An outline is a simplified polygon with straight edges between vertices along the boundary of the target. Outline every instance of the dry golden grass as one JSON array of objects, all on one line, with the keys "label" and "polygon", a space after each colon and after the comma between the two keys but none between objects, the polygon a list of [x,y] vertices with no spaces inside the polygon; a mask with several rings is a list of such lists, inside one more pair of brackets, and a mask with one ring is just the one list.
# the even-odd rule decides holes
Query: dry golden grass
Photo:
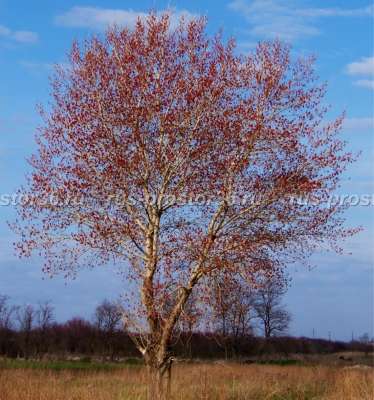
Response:
[{"label": "dry golden grass", "polygon": [[[287,366],[220,364],[188,364],[175,366],[173,373],[173,400],[258,400],[262,399],[275,400],[315,400],[319,399],[330,400],[374,400],[374,373],[373,369],[353,368],[349,369],[321,366],[317,367],[305,366]],[[142,400],[146,398],[146,374],[143,368],[134,369],[130,368],[111,372],[73,371],[55,372],[42,370],[8,369],[0,370],[0,400]]]}]

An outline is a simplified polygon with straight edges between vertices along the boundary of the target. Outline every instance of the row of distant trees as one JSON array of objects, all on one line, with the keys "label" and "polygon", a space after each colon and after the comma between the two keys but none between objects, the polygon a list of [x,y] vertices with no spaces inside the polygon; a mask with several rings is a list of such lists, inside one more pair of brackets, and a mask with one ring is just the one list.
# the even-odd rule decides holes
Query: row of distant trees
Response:
[{"label": "row of distant trees", "polygon": [[[209,325],[223,336],[242,336],[254,334],[255,327],[259,328],[266,338],[286,332],[289,326],[291,319],[290,313],[282,306],[282,298],[286,291],[286,286],[278,281],[269,281],[256,290],[249,290],[238,282],[227,282],[218,279],[215,281],[214,294],[209,315]],[[37,306],[29,305],[18,306],[10,304],[9,297],[5,295],[0,295],[0,329],[17,329],[21,331],[28,331],[34,328],[44,329],[48,327],[55,321],[54,308],[50,301],[39,302]],[[112,332],[123,327],[122,309],[120,303],[104,300],[95,310],[92,321],[100,330]],[[196,312],[193,318],[179,328],[190,331],[194,330],[198,325],[201,329],[201,316]]]},{"label": "row of distant trees", "polygon": [[41,302],[36,305],[12,305],[8,296],[0,295],[0,353],[7,356],[28,358],[33,357],[41,357],[48,354],[85,354],[89,355],[94,354],[104,355],[113,359],[119,354],[135,355],[136,350],[121,324],[122,317],[120,308],[116,303],[105,300],[97,307],[93,316],[90,320],[79,317],[75,317],[63,323],[56,322],[54,308],[50,301]]},{"label": "row of distant trees", "polygon": [[[286,290],[285,286],[271,281],[254,291],[248,292],[238,283],[233,287],[227,286],[227,282],[216,280],[215,294],[208,316],[194,314],[193,310],[188,310],[188,315],[196,316],[179,324],[172,346],[174,351],[178,356],[191,358],[196,357],[242,357],[270,352],[285,353],[315,353],[347,350],[347,345],[357,350],[368,344],[369,340],[348,344],[321,340],[299,339],[282,336],[287,330],[291,317],[282,304],[282,298]],[[120,357],[138,357],[138,351],[123,322],[123,313],[120,303],[105,300],[97,306],[90,320],[77,317],[63,323],[56,322],[54,308],[51,302],[46,301],[33,305],[16,306],[12,304],[9,297],[0,294],[0,354],[11,357],[38,358],[49,356],[63,356],[72,355],[101,356],[112,361]],[[260,332],[264,335],[256,336]]]},{"label": "row of distant trees", "polygon": [[[105,300],[99,304],[90,320],[75,318],[65,323],[56,323],[53,304],[47,300],[36,305],[12,305],[8,296],[1,295],[0,300],[0,340],[1,352],[7,355],[28,357],[57,352],[74,353],[101,353],[113,359],[119,354],[136,355],[136,350],[129,338],[127,328],[123,323],[123,312],[120,303]],[[237,281],[234,288],[222,279],[216,279],[211,306],[204,316],[202,310],[192,309],[187,311],[188,319],[182,319],[175,334],[174,346],[182,347],[180,352],[189,357],[193,356],[193,339],[198,332],[213,340],[216,346],[223,350],[226,357],[240,354],[245,340],[261,330],[266,339],[285,332],[290,322],[290,314],[283,308],[281,301],[286,288],[274,280],[254,291],[249,291]]]}]

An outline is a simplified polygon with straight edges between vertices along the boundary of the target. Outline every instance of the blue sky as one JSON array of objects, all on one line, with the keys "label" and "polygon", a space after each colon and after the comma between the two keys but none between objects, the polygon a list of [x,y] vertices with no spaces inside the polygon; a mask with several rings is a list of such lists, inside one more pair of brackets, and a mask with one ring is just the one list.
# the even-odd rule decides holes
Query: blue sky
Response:
[{"label": "blue sky", "polygon": [[[373,52],[373,9],[370,0],[322,1],[263,0],[191,1],[70,1],[59,2],[43,1],[0,1],[0,194],[11,194],[21,185],[28,168],[25,159],[34,149],[34,133],[40,121],[36,109],[36,103],[48,103],[49,79],[53,64],[66,62],[66,55],[73,39],[82,40],[93,32],[101,32],[109,22],[131,25],[139,14],[154,9],[174,8],[176,18],[182,14],[207,16],[209,33],[223,28],[225,36],[236,36],[239,50],[248,53],[259,40],[278,37],[292,44],[294,54],[316,54],[318,75],[329,83],[328,101],[332,106],[331,117],[346,109],[347,117],[344,127],[344,134],[351,150],[363,150],[360,160],[352,166],[343,184],[342,193],[374,196],[372,159],[374,154],[373,128],[374,63]],[[312,259],[316,267],[309,271],[300,266],[293,266],[289,269],[294,280],[285,300],[293,316],[291,334],[311,336],[314,328],[317,337],[328,337],[329,331],[336,339],[350,339],[352,332],[357,336],[365,332],[373,336],[373,244],[374,222],[372,201],[370,206],[359,205],[351,208],[347,214],[350,225],[363,225],[364,231],[344,244],[348,254],[319,253]],[[35,303],[40,300],[51,299],[55,305],[57,317],[63,320],[75,315],[91,315],[94,307],[105,297],[116,298],[125,286],[111,268],[82,272],[75,281],[64,281],[60,276],[51,280],[41,274],[41,259],[19,260],[14,256],[12,245],[14,239],[5,222],[15,216],[12,207],[0,207],[0,293],[7,294],[17,303]]]}]

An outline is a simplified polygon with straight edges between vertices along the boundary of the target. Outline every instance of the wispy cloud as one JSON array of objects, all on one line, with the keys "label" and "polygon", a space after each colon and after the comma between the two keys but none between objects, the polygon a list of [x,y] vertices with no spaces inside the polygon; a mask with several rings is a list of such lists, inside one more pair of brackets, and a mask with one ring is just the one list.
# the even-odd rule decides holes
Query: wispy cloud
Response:
[{"label": "wispy cloud", "polygon": [[355,76],[359,76],[363,79],[359,79],[355,81],[354,80],[354,84],[358,86],[368,88],[374,91],[374,56],[370,57],[363,57],[361,60],[348,64],[346,68],[346,72],[351,75]]},{"label": "wispy cloud", "polygon": [[296,14],[301,16],[308,17],[360,17],[369,16],[373,15],[374,9],[374,5],[370,5],[366,7],[352,9],[336,8],[313,8],[297,9],[295,10]]},{"label": "wispy cloud", "polygon": [[33,61],[29,60],[22,60],[18,62],[27,72],[36,77],[41,77],[44,79],[49,76],[53,76],[54,72],[56,71],[56,67],[61,67],[65,70],[68,70],[70,67],[69,63],[67,62],[54,63]]},{"label": "wispy cloud", "polygon": [[369,130],[374,129],[374,117],[364,117],[360,118],[349,118],[345,119],[343,127],[346,130]]},{"label": "wispy cloud", "polygon": [[352,75],[374,75],[374,56],[370,57],[364,57],[359,61],[348,64],[347,68],[347,72]]},{"label": "wispy cloud", "polygon": [[32,31],[24,30],[19,30],[13,31],[7,27],[3,25],[0,25],[0,37],[6,38],[13,41],[20,43],[36,43],[39,39],[38,34]]},{"label": "wispy cloud", "polygon": [[249,33],[252,35],[269,39],[278,38],[289,41],[292,41],[301,37],[319,35],[320,31],[315,25],[317,19],[329,17],[361,17],[372,16],[374,11],[374,6],[371,5],[366,7],[350,9],[340,8],[300,8],[293,0],[255,0],[251,1],[241,0],[233,0],[229,5],[230,9],[239,13],[246,18],[250,25]]},{"label": "wispy cloud", "polygon": [[[113,25],[133,27],[138,19],[146,17],[147,13],[130,10],[118,9],[109,9],[94,7],[81,7],[77,6],[72,8],[65,13],[60,15],[55,18],[55,22],[57,25],[69,27],[88,28],[98,30],[103,30],[109,26]],[[198,16],[186,10],[171,10],[171,23],[172,27],[176,26],[180,18],[183,17],[187,19],[191,19]]]},{"label": "wispy cloud", "polygon": [[358,80],[354,82],[355,84],[355,85],[366,88],[373,90],[374,90],[374,80],[365,79],[363,80]]},{"label": "wispy cloud", "polygon": [[11,33],[10,29],[2,25],[0,25],[0,36],[9,36]]},{"label": "wispy cloud", "polygon": [[54,64],[50,63],[45,63],[29,61],[20,61],[20,65],[29,70],[37,71],[41,71],[42,70],[43,72],[48,71],[52,71],[54,66]]}]

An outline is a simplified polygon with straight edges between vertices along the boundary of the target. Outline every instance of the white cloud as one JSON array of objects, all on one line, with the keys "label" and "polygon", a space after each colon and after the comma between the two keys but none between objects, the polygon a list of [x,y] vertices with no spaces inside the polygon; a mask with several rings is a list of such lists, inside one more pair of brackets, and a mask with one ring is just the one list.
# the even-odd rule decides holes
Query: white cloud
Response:
[{"label": "white cloud", "polygon": [[343,128],[347,130],[365,130],[374,129],[374,117],[365,117],[361,118],[345,118]]},{"label": "white cloud", "polygon": [[243,15],[250,24],[250,34],[261,37],[273,39],[277,37],[288,41],[292,41],[300,37],[318,35],[321,31],[314,25],[315,19],[326,17],[363,17],[373,15],[373,6],[352,9],[338,8],[301,8],[292,0],[255,0],[251,1],[241,0],[234,0],[229,4],[229,8]]},{"label": "white cloud", "polygon": [[18,63],[32,74],[33,74],[45,76],[45,74],[51,75],[55,71],[55,67],[59,66],[66,70],[70,68],[70,64],[66,62],[54,63],[42,62],[38,62],[27,60],[22,60]]},{"label": "white cloud", "polygon": [[1,25],[0,26],[0,36],[5,37],[10,40],[21,43],[35,43],[37,42],[39,38],[37,33],[30,31],[25,30],[13,31],[5,26]]},{"label": "white cloud", "polygon": [[20,61],[20,65],[26,68],[26,69],[40,72],[41,71],[49,71],[53,70],[53,68],[54,64],[50,63],[44,63],[29,61]]},{"label": "white cloud", "polygon": [[[138,18],[145,18],[147,14],[143,12],[139,12],[131,10],[117,9],[107,9],[95,7],[81,7],[75,6],[65,13],[56,17],[55,21],[58,25],[70,27],[89,28],[97,30],[103,30],[110,25],[115,25],[132,27],[135,25]],[[181,17],[188,19],[192,19],[198,16],[186,10],[171,10],[171,26],[175,27]]]},{"label": "white cloud", "polygon": [[0,25],[0,36],[6,36],[10,35],[11,31],[6,27],[2,25]]},{"label": "white cloud", "polygon": [[38,40],[38,36],[35,32],[29,31],[17,31],[12,34],[14,40],[21,43],[36,43]]},{"label": "white cloud", "polygon": [[369,16],[373,15],[374,9],[374,5],[370,5],[362,8],[351,9],[333,8],[316,8],[302,9],[296,10],[296,13],[301,16],[312,17],[356,17]]},{"label": "white cloud", "polygon": [[373,90],[374,90],[374,78],[370,78],[374,76],[374,56],[370,57],[365,57],[361,58],[361,60],[348,64],[346,68],[346,72],[351,75],[364,77],[366,79],[360,79],[354,82],[355,85]]},{"label": "white cloud", "polygon": [[359,61],[348,64],[347,68],[347,72],[352,75],[374,75],[374,56],[370,57],[364,57]]},{"label": "white cloud", "polygon": [[374,90],[374,80],[364,79],[366,80],[361,80],[355,81],[355,85],[366,88]]}]

